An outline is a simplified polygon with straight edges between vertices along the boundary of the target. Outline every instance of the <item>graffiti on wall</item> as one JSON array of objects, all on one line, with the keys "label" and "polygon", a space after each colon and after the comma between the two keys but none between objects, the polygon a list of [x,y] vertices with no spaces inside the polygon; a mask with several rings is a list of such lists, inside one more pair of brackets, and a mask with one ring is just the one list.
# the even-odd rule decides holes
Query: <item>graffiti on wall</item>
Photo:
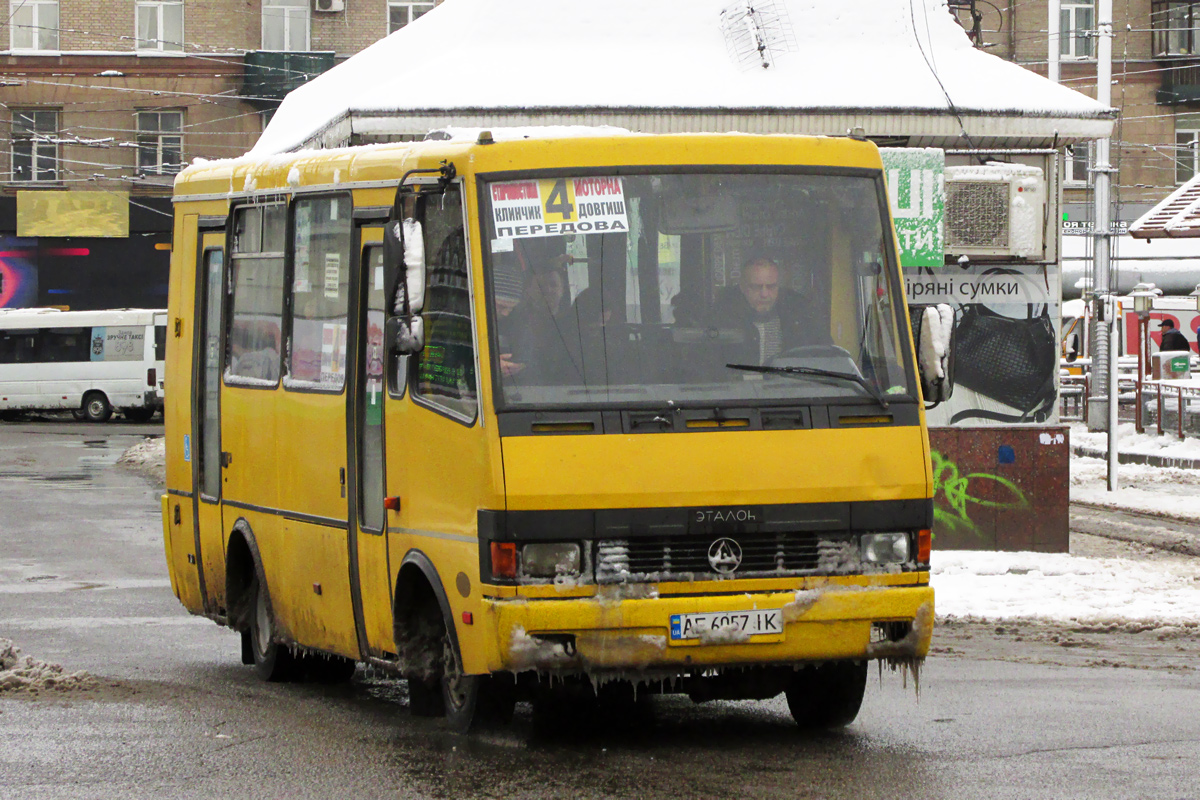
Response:
[{"label": "graffiti on wall", "polygon": [[976,510],[986,508],[1008,510],[1028,510],[1033,508],[1025,495],[1013,482],[999,475],[975,472],[962,475],[956,463],[936,451],[931,451],[933,474],[935,526],[941,526],[944,530],[977,532],[978,528],[971,515]]}]

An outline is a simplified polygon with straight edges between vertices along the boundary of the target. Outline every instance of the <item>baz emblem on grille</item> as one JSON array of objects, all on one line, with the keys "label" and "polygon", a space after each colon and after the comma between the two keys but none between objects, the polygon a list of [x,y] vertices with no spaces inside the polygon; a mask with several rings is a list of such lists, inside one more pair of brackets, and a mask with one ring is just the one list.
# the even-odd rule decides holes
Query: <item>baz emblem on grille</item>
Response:
[{"label": "baz emblem on grille", "polygon": [[737,570],[742,561],[742,553],[740,545],[734,540],[727,538],[722,538],[713,542],[708,551],[708,560],[714,571],[723,574],[730,574]]}]

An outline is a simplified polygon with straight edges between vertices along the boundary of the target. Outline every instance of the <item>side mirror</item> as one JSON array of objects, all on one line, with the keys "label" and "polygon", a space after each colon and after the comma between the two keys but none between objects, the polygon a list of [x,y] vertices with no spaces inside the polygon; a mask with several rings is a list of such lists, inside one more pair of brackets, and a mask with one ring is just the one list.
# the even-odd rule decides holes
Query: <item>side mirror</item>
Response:
[{"label": "side mirror", "polygon": [[1068,336],[1066,346],[1066,360],[1073,363],[1079,356],[1079,334],[1073,333]]},{"label": "side mirror", "polygon": [[404,315],[389,317],[386,324],[385,339],[391,352],[401,355],[408,355],[420,352],[424,346],[423,318],[419,315]]},{"label": "side mirror", "polygon": [[422,224],[412,217],[401,220],[390,219],[385,227],[384,244],[385,269],[395,281],[393,314],[417,314],[423,309],[426,270]]},{"label": "side mirror", "polygon": [[424,348],[423,319],[420,314],[423,307],[426,270],[422,224],[410,216],[402,220],[390,219],[385,227],[384,236],[385,271],[392,286],[393,300],[385,334],[387,345],[391,352],[406,355],[420,352]]},{"label": "side mirror", "polygon": [[917,320],[917,338],[918,360],[922,394],[927,402],[936,405],[949,399],[954,388],[954,310],[947,304],[922,307]]}]

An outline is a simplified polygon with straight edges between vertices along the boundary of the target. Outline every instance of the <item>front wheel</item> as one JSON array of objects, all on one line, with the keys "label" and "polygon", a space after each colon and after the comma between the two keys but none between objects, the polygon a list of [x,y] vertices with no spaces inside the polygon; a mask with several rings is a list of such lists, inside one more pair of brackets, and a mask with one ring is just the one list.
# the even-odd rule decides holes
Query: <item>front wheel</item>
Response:
[{"label": "front wheel", "polygon": [[803,668],[796,671],[785,691],[789,708],[797,724],[803,729],[817,729],[843,727],[851,723],[860,710],[865,690],[867,671],[867,661],[839,661]]},{"label": "front wheel", "polygon": [[442,682],[442,703],[449,728],[459,733],[468,733],[492,726],[506,725],[511,722],[516,702],[516,683],[511,675],[462,675],[456,654],[447,639],[446,648],[447,653]]},{"label": "front wheel", "polygon": [[268,592],[256,576],[250,587],[250,596],[252,615],[250,621],[249,637],[251,653],[256,672],[260,679],[270,682],[278,682],[290,680],[295,672],[295,659],[287,649],[274,641],[273,616]]}]

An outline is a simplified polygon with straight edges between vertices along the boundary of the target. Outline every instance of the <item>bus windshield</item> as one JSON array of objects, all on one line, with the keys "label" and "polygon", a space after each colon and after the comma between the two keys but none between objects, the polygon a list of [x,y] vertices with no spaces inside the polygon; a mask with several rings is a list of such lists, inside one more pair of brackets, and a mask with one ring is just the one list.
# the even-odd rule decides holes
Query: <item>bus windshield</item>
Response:
[{"label": "bus windshield", "polygon": [[683,406],[884,400],[917,397],[899,333],[903,299],[895,280],[894,255],[881,177],[863,169],[819,173],[709,172],[580,176],[495,180],[484,187],[485,248],[498,407],[508,409],[675,403]]}]

